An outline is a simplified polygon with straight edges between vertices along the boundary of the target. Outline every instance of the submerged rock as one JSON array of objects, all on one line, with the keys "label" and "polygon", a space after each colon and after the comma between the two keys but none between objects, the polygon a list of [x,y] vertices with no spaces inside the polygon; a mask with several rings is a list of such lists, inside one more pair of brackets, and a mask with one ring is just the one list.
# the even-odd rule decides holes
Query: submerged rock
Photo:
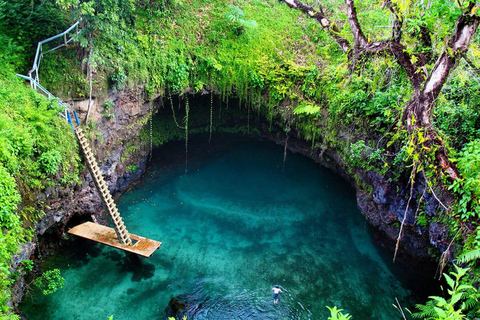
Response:
[{"label": "submerged rock", "polygon": [[185,316],[189,317],[196,314],[201,311],[202,305],[192,296],[184,294],[185,295],[180,295],[176,297],[171,298],[164,312],[166,317],[173,317],[176,319],[181,319]]}]

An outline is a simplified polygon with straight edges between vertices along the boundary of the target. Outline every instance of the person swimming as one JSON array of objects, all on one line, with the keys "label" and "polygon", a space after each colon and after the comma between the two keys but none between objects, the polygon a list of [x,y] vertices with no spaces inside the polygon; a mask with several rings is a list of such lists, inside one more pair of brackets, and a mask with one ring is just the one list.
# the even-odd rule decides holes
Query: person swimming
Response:
[{"label": "person swimming", "polygon": [[274,293],[274,298],[273,296],[274,302],[274,304],[277,304],[279,299],[279,293],[283,293],[284,292],[280,289],[279,285],[275,285],[275,287],[271,289]]}]

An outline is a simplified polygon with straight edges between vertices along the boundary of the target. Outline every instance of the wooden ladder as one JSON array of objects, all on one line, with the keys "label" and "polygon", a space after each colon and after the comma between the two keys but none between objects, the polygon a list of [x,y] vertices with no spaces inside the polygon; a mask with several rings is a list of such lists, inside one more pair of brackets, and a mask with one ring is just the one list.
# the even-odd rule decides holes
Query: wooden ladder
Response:
[{"label": "wooden ladder", "polygon": [[92,151],[87,140],[84,135],[80,126],[77,126],[74,131],[81,147],[82,152],[86,160],[90,172],[93,178],[93,180],[100,194],[102,200],[105,205],[114,225],[114,229],[121,244],[132,245],[132,241],[114,201],[102,176],[96,160],[93,155]]}]

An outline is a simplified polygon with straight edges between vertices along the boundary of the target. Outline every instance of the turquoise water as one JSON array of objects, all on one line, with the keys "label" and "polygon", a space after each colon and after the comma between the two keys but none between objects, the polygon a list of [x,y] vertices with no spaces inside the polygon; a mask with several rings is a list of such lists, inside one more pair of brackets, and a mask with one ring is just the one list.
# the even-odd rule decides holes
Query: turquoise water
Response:
[{"label": "turquoise water", "polygon": [[[190,159],[186,176],[184,163],[177,164],[169,159],[182,158],[182,145],[159,150],[142,182],[122,195],[117,202],[129,232],[164,242],[151,258],[131,263],[121,251],[78,238],[43,267],[59,267],[65,279],[65,286],[53,295],[46,296],[33,292],[19,308],[31,319],[106,319],[112,314],[115,320],[138,319],[166,319],[165,310],[172,296],[188,302],[186,313],[189,319],[326,319],[329,313],[325,306],[338,306],[358,319],[401,319],[393,306],[396,297],[406,307],[419,300],[407,284],[417,280],[391,263],[392,254],[384,252],[373,244],[368,227],[356,205],[354,190],[339,177],[302,156],[289,154],[283,169],[283,147],[260,142],[240,142],[223,147],[206,157]],[[277,305],[273,304],[271,287],[276,284],[285,289]]]}]

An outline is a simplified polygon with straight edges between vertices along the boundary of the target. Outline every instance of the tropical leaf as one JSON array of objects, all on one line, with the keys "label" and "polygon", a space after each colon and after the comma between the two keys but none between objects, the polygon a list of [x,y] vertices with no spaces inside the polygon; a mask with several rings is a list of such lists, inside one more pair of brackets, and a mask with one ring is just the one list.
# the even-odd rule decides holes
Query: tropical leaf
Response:
[{"label": "tropical leaf", "polygon": [[474,261],[475,261],[480,258],[480,249],[473,249],[473,250],[466,252],[459,256],[457,260],[461,263],[468,263]]},{"label": "tropical leaf", "polygon": [[292,112],[295,114],[310,114],[308,115],[317,114],[320,110],[320,106],[317,106],[312,104],[304,103],[305,104],[301,104]]}]

